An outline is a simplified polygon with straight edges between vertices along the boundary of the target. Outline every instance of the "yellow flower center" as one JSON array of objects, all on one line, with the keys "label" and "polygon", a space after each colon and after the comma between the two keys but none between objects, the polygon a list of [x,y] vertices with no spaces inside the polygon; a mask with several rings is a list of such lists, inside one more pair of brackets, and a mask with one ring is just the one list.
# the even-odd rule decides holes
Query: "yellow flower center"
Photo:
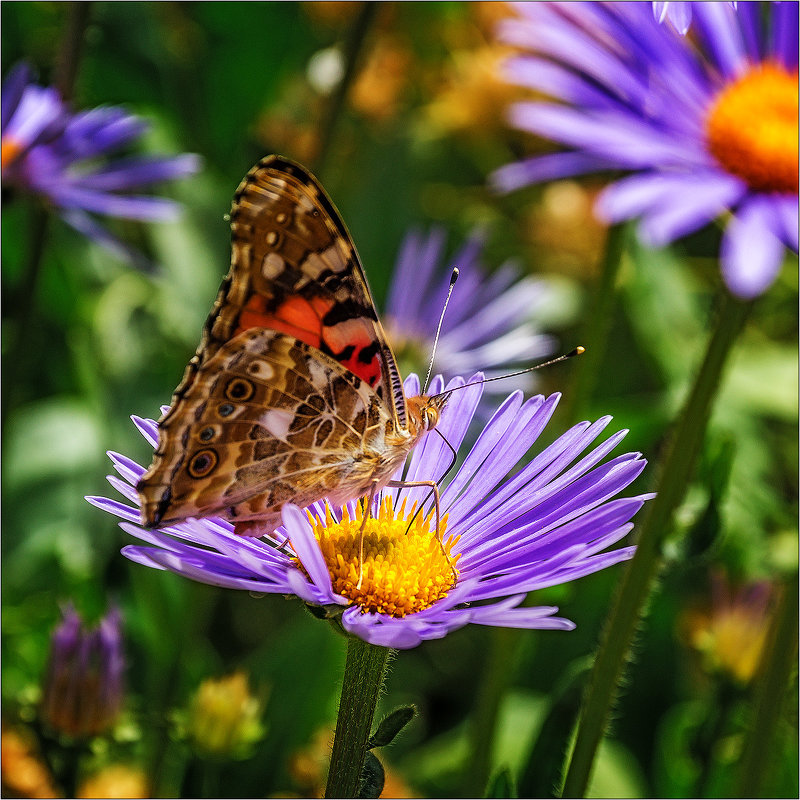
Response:
[{"label": "yellow flower center", "polygon": [[14,161],[22,150],[22,148],[20,144],[12,139],[5,139],[0,145],[0,168],[4,168]]},{"label": "yellow flower center", "polygon": [[710,108],[706,122],[706,136],[711,153],[727,171],[744,179],[751,188],[757,191],[798,192],[798,74],[789,72],[778,64],[763,63],[754,67],[720,92]]},{"label": "yellow flower center", "polygon": [[452,552],[460,537],[445,538],[447,519],[442,517],[437,538],[433,511],[426,517],[421,513],[415,516],[416,503],[406,516],[404,500],[396,515],[391,497],[386,497],[382,503],[377,517],[368,517],[363,530],[363,566],[359,561],[363,510],[360,503],[355,518],[351,520],[346,508],[341,522],[336,522],[328,509],[324,522],[309,514],[313,529],[331,576],[334,591],[361,607],[362,613],[375,612],[400,617],[421,611],[443,598],[455,584],[458,572],[456,566],[460,554]]}]

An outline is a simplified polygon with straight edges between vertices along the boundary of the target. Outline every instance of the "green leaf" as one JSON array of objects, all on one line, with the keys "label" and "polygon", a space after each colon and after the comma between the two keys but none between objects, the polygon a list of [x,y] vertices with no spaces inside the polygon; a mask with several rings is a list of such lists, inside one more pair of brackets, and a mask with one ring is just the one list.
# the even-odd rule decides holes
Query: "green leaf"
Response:
[{"label": "green leaf", "polygon": [[384,788],[385,778],[385,773],[382,765],[375,755],[371,752],[367,751],[358,794],[358,798],[379,798]]},{"label": "green leaf", "polygon": [[512,773],[508,767],[503,767],[500,771],[495,774],[489,782],[484,797],[489,798],[516,798],[519,796],[517,792]]},{"label": "green leaf", "polygon": [[416,709],[413,705],[397,708],[381,720],[378,726],[369,739],[366,746],[368,750],[377,747],[382,747],[390,744],[403,728],[412,720],[416,713]]}]

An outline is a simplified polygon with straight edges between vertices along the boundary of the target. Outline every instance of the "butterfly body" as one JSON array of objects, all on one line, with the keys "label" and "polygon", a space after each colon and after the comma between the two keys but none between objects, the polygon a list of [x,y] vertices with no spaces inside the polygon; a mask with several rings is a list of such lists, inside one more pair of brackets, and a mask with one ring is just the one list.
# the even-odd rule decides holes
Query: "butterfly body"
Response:
[{"label": "butterfly body", "polygon": [[235,522],[237,532],[258,536],[281,524],[281,507],[289,501],[303,507],[325,497],[337,505],[386,485],[425,431],[435,425],[445,398],[406,398],[394,357],[383,333],[355,247],[338,213],[316,180],[300,166],[272,155],[251,169],[236,193],[231,214],[232,262],[204,329],[202,341],[159,424],[159,439],[152,465],[137,486],[142,503],[142,523],[151,527],[194,517],[216,516]]}]

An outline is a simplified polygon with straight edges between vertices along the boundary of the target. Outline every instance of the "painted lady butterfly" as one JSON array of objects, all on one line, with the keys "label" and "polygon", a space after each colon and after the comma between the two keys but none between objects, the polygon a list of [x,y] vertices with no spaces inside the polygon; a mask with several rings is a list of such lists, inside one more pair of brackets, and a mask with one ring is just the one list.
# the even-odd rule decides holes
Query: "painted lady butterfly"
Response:
[{"label": "painted lady butterfly", "polygon": [[281,525],[281,508],[287,501],[304,507],[327,496],[336,505],[384,487],[423,434],[436,425],[447,397],[406,397],[392,350],[387,343],[355,246],[336,209],[316,179],[300,165],[275,155],[264,158],[249,172],[236,191],[231,213],[232,245],[231,267],[204,328],[202,341],[159,424],[159,438],[152,465],[139,482],[143,524],[152,528],[194,517],[217,516],[234,522],[236,533],[259,536]]}]

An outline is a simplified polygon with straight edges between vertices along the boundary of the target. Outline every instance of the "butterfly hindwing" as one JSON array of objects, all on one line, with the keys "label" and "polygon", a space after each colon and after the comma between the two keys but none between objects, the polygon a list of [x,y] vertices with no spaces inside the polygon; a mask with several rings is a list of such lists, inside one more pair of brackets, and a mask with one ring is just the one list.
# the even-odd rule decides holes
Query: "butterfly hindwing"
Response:
[{"label": "butterfly hindwing", "polygon": [[158,447],[166,453],[157,475],[140,485],[144,516],[164,524],[191,516],[218,516],[236,521],[257,519],[269,528],[280,524],[280,507],[289,500],[303,506],[323,496],[354,496],[368,490],[372,468],[369,452],[381,453],[393,429],[391,417],[370,387],[358,377],[315,349],[280,332],[252,329],[239,334],[200,367],[193,382],[181,400],[183,416],[191,420],[184,430],[170,425]]}]

